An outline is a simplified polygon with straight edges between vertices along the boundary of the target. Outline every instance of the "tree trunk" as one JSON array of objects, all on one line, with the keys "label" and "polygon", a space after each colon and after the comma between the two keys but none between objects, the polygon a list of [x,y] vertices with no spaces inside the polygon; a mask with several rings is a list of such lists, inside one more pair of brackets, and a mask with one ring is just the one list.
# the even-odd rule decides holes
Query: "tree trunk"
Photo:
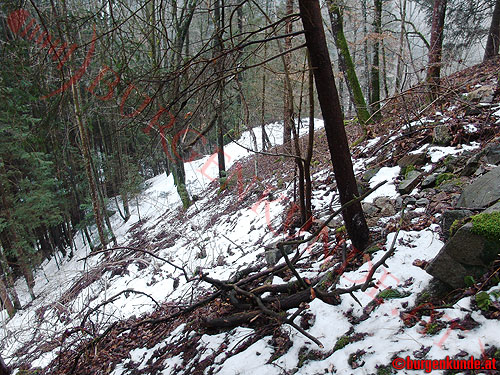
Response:
[{"label": "tree trunk", "polygon": [[365,100],[359,82],[344,33],[343,26],[343,19],[337,0],[327,0],[331,25],[334,38],[338,53],[339,65],[342,71],[351,97],[351,101],[354,103],[359,122],[363,125],[367,124],[370,117]]},{"label": "tree trunk", "polygon": [[216,46],[215,50],[218,55],[216,62],[217,66],[219,79],[218,88],[217,120],[216,133],[217,131],[217,144],[218,164],[219,176],[221,179],[226,177],[226,173],[224,149],[223,115],[224,109],[223,97],[225,85],[223,68],[224,70],[223,61],[224,57],[222,56],[223,46],[223,26],[224,22],[223,7],[223,0],[217,0],[215,3],[215,27],[217,31],[215,40]]},{"label": "tree trunk", "polygon": [[500,0],[496,0],[492,20],[490,26],[484,57],[484,61],[485,61],[497,55],[498,55],[500,42]]},{"label": "tree trunk", "polygon": [[5,285],[3,281],[0,276],[0,300],[1,304],[0,307],[0,311],[4,308],[6,309],[9,316],[10,317],[14,316],[16,311],[12,302],[9,297],[6,286]]},{"label": "tree trunk", "polygon": [[382,33],[382,0],[374,0],[375,12],[373,25],[375,34],[375,41],[373,47],[373,58],[371,70],[371,87],[370,104],[374,120],[377,120],[381,118],[380,109],[380,40]]},{"label": "tree trunk", "polygon": [[[347,203],[358,195],[357,185],[353,171],[352,162],[337,90],[332,69],[323,26],[319,0],[299,0],[301,17],[305,32],[306,43],[310,54],[318,97],[324,120],[325,129],[341,204]],[[352,240],[353,246],[360,250],[365,248],[369,239],[369,230],[359,201],[346,209],[342,212],[348,234]]]},{"label": "tree trunk", "polygon": [[[289,70],[290,72],[291,58],[291,54],[287,53],[284,57],[285,66],[284,95],[284,116],[283,139],[283,143],[291,154],[291,143],[292,124],[293,106],[291,92]],[[285,22],[285,33],[289,35],[292,31],[292,21],[290,17],[288,17]],[[293,0],[286,0],[286,14],[290,16],[293,12]],[[291,37],[285,37],[285,51],[292,49],[292,42]]]},{"label": "tree trunk", "polygon": [[11,373],[10,369],[7,366],[4,361],[2,357],[0,355],[0,375],[10,375]]},{"label": "tree trunk", "polygon": [[0,268],[3,272],[5,276],[6,285],[8,293],[13,304],[15,309],[18,310],[22,308],[15,286],[14,278],[12,277],[12,273],[6,257],[4,252],[0,248]]},{"label": "tree trunk", "polygon": [[426,80],[429,86],[429,96],[432,101],[439,96],[440,86],[440,80],[441,62],[442,54],[443,32],[446,10],[447,0],[434,0],[433,15],[432,21],[431,38],[429,53],[427,76]]},{"label": "tree trunk", "polygon": [[79,93],[76,84],[72,84],[71,87],[76,121],[78,126],[80,136],[82,152],[86,174],[90,190],[90,195],[92,203],[93,211],[99,237],[102,247],[106,249],[107,242],[106,235],[105,235],[103,222],[96,183],[92,170],[90,150],[90,147],[86,130],[84,126],[80,105]]},{"label": "tree trunk", "polygon": [[404,48],[406,29],[406,18],[407,0],[402,0],[400,12],[401,20],[400,29],[399,50],[396,71],[395,89],[394,93],[397,94],[403,90],[402,84],[404,55],[405,47]]}]

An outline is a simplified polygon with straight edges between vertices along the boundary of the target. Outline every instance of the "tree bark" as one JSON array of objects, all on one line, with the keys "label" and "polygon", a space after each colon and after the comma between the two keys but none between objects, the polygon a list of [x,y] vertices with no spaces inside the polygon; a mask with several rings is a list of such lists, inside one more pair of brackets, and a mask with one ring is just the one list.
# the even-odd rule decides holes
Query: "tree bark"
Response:
[{"label": "tree bark", "polygon": [[10,317],[14,316],[16,310],[10,298],[9,297],[6,286],[1,278],[0,279],[0,300],[1,304],[0,307],[0,311],[4,308],[6,309],[8,314]]},{"label": "tree bark", "polygon": [[374,0],[375,12],[373,25],[375,34],[375,41],[373,47],[373,58],[371,70],[371,86],[370,105],[374,119],[376,120],[381,118],[380,109],[380,40],[382,32],[382,0]]},{"label": "tree bark", "polygon": [[440,86],[440,77],[442,53],[443,33],[446,10],[447,4],[447,0],[434,0],[433,15],[432,21],[431,38],[428,63],[427,76],[426,80],[429,86],[429,96],[432,101],[439,96]]},{"label": "tree bark", "polygon": [[11,371],[7,366],[4,361],[2,357],[0,355],[0,375],[10,375],[11,373]]},{"label": "tree bark", "polygon": [[[285,75],[289,75],[284,79],[284,118],[283,139],[283,143],[288,149],[291,154],[291,143],[292,126],[295,126],[292,123],[292,109],[293,105],[292,101],[289,74],[291,62],[291,54],[287,53],[284,57],[285,67]],[[293,0],[286,0],[286,14],[290,16],[293,12]],[[292,31],[292,21],[290,17],[286,19],[285,28],[285,33],[289,35]],[[285,50],[290,50],[292,47],[292,40],[290,36],[285,38]]]},{"label": "tree bark", "polygon": [[500,42],[500,0],[496,0],[492,20],[490,26],[484,57],[484,61],[486,61],[494,56],[498,55]]},{"label": "tree bark", "polygon": [[367,124],[370,117],[367,107],[365,99],[362,92],[349,49],[344,33],[343,24],[343,17],[338,4],[338,0],[327,0],[331,25],[336,47],[338,51],[339,65],[342,71],[351,97],[351,101],[354,103],[359,122],[363,125]]},{"label": "tree bark", "polygon": [[[358,195],[357,185],[353,171],[352,162],[337,90],[332,69],[323,26],[319,0],[299,0],[301,18],[304,28],[306,41],[312,64],[318,97],[324,120],[326,133],[341,204],[347,203]],[[354,247],[360,250],[365,248],[369,239],[369,230],[359,201],[342,212],[348,234],[352,241]]]}]

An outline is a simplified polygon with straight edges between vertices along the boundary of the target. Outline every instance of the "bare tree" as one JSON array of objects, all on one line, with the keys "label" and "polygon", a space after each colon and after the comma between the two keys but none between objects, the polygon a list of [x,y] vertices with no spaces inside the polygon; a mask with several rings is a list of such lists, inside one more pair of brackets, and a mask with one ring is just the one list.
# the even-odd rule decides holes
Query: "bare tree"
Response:
[{"label": "bare tree", "polygon": [[492,18],[488,35],[488,38],[485,50],[484,61],[485,61],[497,55],[498,55],[500,42],[500,0],[496,0]]},{"label": "bare tree", "polygon": [[427,81],[430,90],[429,93],[431,100],[436,99],[439,94],[440,80],[440,74],[442,62],[442,55],[443,33],[445,17],[446,14],[447,0],[434,0],[432,21],[431,40],[429,52],[427,75]]},{"label": "bare tree", "polygon": [[[301,18],[304,28],[306,41],[310,56],[315,80],[318,97],[324,120],[327,138],[341,204],[344,204],[354,199],[358,194],[357,184],[354,175],[349,147],[344,125],[338,92],[336,87],[324,31],[319,0],[299,0]],[[347,232],[352,241],[354,247],[360,250],[365,248],[369,239],[369,230],[362,209],[360,201],[351,205],[342,212]]]}]

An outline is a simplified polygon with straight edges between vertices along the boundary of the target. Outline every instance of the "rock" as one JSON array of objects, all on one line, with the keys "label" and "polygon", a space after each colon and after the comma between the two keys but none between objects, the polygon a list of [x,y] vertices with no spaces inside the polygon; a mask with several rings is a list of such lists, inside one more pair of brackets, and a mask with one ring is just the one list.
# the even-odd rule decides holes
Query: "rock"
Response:
[{"label": "rock", "polygon": [[476,107],[468,107],[465,112],[465,116],[476,116],[481,114],[482,113],[480,109]]},{"label": "rock", "polygon": [[481,157],[481,153],[477,153],[468,159],[465,165],[460,173],[461,176],[472,176],[478,168]]},{"label": "rock", "polygon": [[492,103],[493,100],[496,87],[492,85],[484,85],[471,92],[467,94],[467,99],[472,102],[487,103]]},{"label": "rock", "polygon": [[369,217],[372,217],[377,215],[379,211],[379,208],[373,204],[366,202],[362,202],[362,208],[365,215]]},{"label": "rock", "polygon": [[429,188],[434,187],[437,179],[438,174],[433,174],[429,175],[423,180],[421,185],[423,189],[424,188]]},{"label": "rock", "polygon": [[416,205],[420,207],[424,207],[428,205],[429,204],[429,200],[426,198],[421,198],[416,201]]},{"label": "rock", "polygon": [[380,209],[380,216],[385,217],[391,216],[395,215],[396,212],[394,207],[395,205],[394,201],[389,198],[385,197],[377,197],[374,201],[374,205]]},{"label": "rock", "polygon": [[472,276],[478,279],[486,272],[498,255],[500,247],[498,243],[485,238],[472,232],[473,223],[467,223],[459,229],[455,235],[446,243],[435,258],[431,262],[425,270],[431,275],[454,288],[461,288],[465,286],[464,278],[467,276]]},{"label": "rock", "polygon": [[403,195],[396,198],[396,202],[395,203],[396,209],[401,209],[403,204],[403,203],[407,205],[414,205],[416,204],[416,200],[414,197],[407,195]]},{"label": "rock", "polygon": [[425,164],[427,158],[427,154],[425,153],[416,153],[414,154],[408,154],[399,159],[397,163],[400,168],[403,169],[410,165],[417,166],[421,166]]},{"label": "rock", "polygon": [[445,166],[440,166],[442,167],[438,167],[435,171],[435,172],[437,175],[447,172],[447,167]]},{"label": "rock", "polygon": [[487,163],[495,165],[499,165],[500,163],[500,144],[488,144],[490,145],[486,146],[484,154],[485,154],[486,159]]},{"label": "rock", "polygon": [[460,182],[455,180],[450,180],[452,181],[446,181],[441,184],[437,189],[440,191],[447,193],[460,193],[462,189]]},{"label": "rock", "polygon": [[358,188],[358,191],[359,195],[362,195],[367,192],[370,188],[370,184],[362,179],[356,179]]},{"label": "rock", "polygon": [[473,212],[469,210],[448,210],[443,212],[441,219],[441,223],[440,224],[443,235],[446,240],[448,240],[450,233],[450,229],[455,220],[460,220],[472,216]]},{"label": "rock", "polygon": [[399,184],[398,189],[401,195],[402,194],[407,194],[409,193],[417,186],[420,179],[422,175],[423,174],[415,170],[409,172],[404,180]]},{"label": "rock", "polygon": [[[273,266],[277,264],[280,259],[281,259],[282,255],[280,251],[277,247],[275,243],[274,245],[273,245],[266,247],[265,252],[265,258],[268,265],[269,266]],[[284,248],[287,255],[288,253],[288,255],[294,252],[294,250],[292,246],[286,246]]]},{"label": "rock", "polygon": [[367,182],[369,182],[373,176],[374,177],[377,174],[380,169],[380,167],[375,167],[377,168],[372,168],[367,170],[362,176],[362,181]]},{"label": "rock", "polygon": [[434,127],[433,134],[433,143],[438,145],[447,146],[450,144],[453,138],[448,128],[448,126],[444,125],[438,125]]},{"label": "rock", "polygon": [[500,211],[500,201],[495,204],[482,212],[486,213],[491,213],[495,212]]},{"label": "rock", "polygon": [[497,167],[480,177],[464,189],[457,202],[456,207],[477,207],[484,208],[494,203],[500,199],[500,167]]}]

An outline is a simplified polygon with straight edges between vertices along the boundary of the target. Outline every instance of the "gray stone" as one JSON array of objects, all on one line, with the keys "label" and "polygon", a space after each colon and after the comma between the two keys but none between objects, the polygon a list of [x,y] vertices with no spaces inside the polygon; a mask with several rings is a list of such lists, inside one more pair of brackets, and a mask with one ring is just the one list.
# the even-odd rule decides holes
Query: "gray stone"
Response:
[{"label": "gray stone", "polygon": [[450,144],[453,138],[447,125],[438,125],[434,127],[433,134],[433,143],[438,145],[447,146]]},{"label": "gray stone", "polygon": [[385,217],[391,216],[395,215],[396,211],[394,205],[395,207],[395,205],[394,201],[389,198],[385,197],[377,197],[374,201],[374,205],[380,209],[380,216]]},{"label": "gray stone", "polygon": [[[493,241],[476,234],[472,232],[473,224],[469,222],[461,227],[442,248],[439,253],[429,264],[425,271],[453,288],[461,288],[465,286],[464,277],[469,276],[479,278],[489,269],[500,253],[500,243],[497,241]],[[466,210],[444,211],[442,224],[443,232],[448,231],[452,223],[458,218],[470,216],[473,212]],[[500,202],[484,211],[488,213],[495,212],[500,212]]]},{"label": "gray stone", "polygon": [[500,144],[490,144],[486,147],[485,154],[487,163],[495,165],[499,165],[500,163]]},{"label": "gray stone", "polygon": [[416,205],[420,207],[424,207],[428,205],[430,203],[428,199],[426,198],[421,198],[416,201]]},{"label": "gray stone", "polygon": [[407,205],[414,205],[416,204],[416,200],[414,197],[407,195],[403,195],[398,197],[397,196],[395,203],[396,209],[401,209],[403,204],[403,203]]},{"label": "gray stone", "polygon": [[373,204],[366,202],[362,202],[362,208],[365,215],[371,217],[376,216],[379,211],[379,208]]},{"label": "gray stone", "polygon": [[421,185],[423,189],[424,188],[429,188],[434,187],[438,176],[437,174],[433,174],[429,175],[423,180]]},{"label": "gray stone", "polygon": [[500,200],[500,167],[497,167],[480,177],[475,181],[464,189],[456,204],[457,207],[479,207],[484,208]]},{"label": "gray stone", "polygon": [[380,169],[380,167],[375,167],[377,168],[372,168],[367,170],[362,176],[362,180],[365,182],[369,182],[373,176],[374,177],[377,174]]},{"label": "gray stone", "polygon": [[362,179],[356,179],[358,188],[358,191],[359,195],[362,195],[367,192],[370,188],[370,186],[368,182],[366,182]]},{"label": "gray stone", "polygon": [[465,165],[460,173],[461,176],[472,176],[475,172],[478,169],[481,157],[481,153],[477,153],[468,159]]},{"label": "gray stone", "polygon": [[455,220],[460,220],[472,216],[473,212],[469,210],[448,210],[443,212],[440,224],[443,235],[446,240],[450,237],[450,229]]},{"label": "gray stone", "polygon": [[[267,247],[266,246],[265,253],[265,258],[268,265],[269,266],[271,266],[276,265],[281,258],[282,256],[281,251],[277,248],[276,244],[275,244]],[[294,252],[294,250],[292,246],[285,246],[284,249],[286,253],[288,255]]]},{"label": "gray stone", "polygon": [[468,100],[473,102],[488,103],[492,103],[493,100],[496,87],[492,85],[484,85],[471,92],[467,94],[467,98]]},{"label": "gray stone", "polygon": [[408,154],[399,159],[397,163],[400,168],[403,169],[410,165],[417,166],[421,166],[425,164],[427,158],[427,154],[425,153],[417,153],[415,154]]},{"label": "gray stone", "polygon": [[465,276],[467,276],[467,271],[461,264],[456,261],[445,252],[443,251],[444,247],[440,253],[435,257],[427,267],[426,272],[441,281],[454,288],[461,288],[463,285]]},{"label": "gray stone", "polygon": [[495,204],[482,212],[487,213],[499,212],[500,210],[500,201]]},{"label": "gray stone", "polygon": [[455,235],[445,244],[438,254],[430,263],[426,270],[431,275],[454,288],[461,288],[465,286],[464,280],[466,276],[472,276],[479,279],[488,269],[497,257],[500,250],[500,244],[485,238],[472,232],[472,223],[467,223],[459,229]]},{"label": "gray stone", "polygon": [[401,195],[402,194],[407,194],[409,193],[417,186],[422,175],[423,174],[415,170],[409,172],[404,180],[399,184],[398,189]]}]

